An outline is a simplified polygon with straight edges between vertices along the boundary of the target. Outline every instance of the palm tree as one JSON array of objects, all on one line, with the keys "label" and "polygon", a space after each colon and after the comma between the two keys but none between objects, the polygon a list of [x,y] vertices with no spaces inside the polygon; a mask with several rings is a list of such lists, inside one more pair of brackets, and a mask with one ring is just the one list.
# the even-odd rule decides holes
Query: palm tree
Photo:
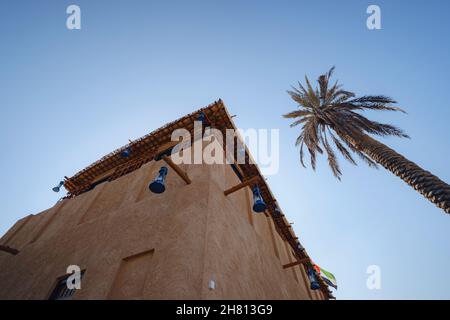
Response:
[{"label": "palm tree", "polygon": [[336,153],[332,145],[352,164],[357,165],[351,152],[357,155],[371,167],[375,167],[379,164],[400,178],[444,211],[450,214],[450,186],[439,178],[415,164],[384,144],[374,139],[368,135],[391,136],[410,138],[400,129],[391,125],[372,121],[358,113],[358,111],[371,110],[404,111],[398,107],[392,105],[397,102],[390,98],[383,95],[355,97],[354,93],[342,89],[337,81],[330,86],[330,79],[334,71],[334,67],[318,78],[318,86],[313,88],[309,80],[305,76],[306,88],[300,83],[288,92],[291,97],[300,107],[296,110],[284,115],[285,118],[295,119],[291,126],[303,125],[295,145],[300,147],[300,160],[304,168],[304,145],[309,150],[311,166],[315,170],[316,163],[316,154],[327,154],[329,165],[335,177],[340,180],[342,174],[337,160]]}]

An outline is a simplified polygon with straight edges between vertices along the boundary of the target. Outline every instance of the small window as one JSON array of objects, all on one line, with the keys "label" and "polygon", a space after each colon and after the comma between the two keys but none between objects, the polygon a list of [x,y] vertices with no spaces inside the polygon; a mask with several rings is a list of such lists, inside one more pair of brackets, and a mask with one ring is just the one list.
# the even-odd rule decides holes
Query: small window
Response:
[{"label": "small window", "polygon": [[[48,300],[71,300],[75,292],[78,289],[69,289],[67,285],[67,280],[70,276],[72,274],[69,274],[59,278],[55,287],[50,296]],[[85,270],[81,271],[81,280],[83,276],[85,271]]]}]

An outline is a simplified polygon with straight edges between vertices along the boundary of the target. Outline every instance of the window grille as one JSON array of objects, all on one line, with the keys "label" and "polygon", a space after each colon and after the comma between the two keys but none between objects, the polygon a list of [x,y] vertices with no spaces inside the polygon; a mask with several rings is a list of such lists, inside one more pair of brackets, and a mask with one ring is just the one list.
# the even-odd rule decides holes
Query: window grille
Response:
[{"label": "window grille", "polygon": [[[64,276],[59,278],[56,285],[49,298],[49,300],[71,300],[75,292],[78,289],[69,289],[67,285],[67,279],[72,275],[70,274]],[[81,280],[83,276],[85,271],[83,270],[81,273]]]}]

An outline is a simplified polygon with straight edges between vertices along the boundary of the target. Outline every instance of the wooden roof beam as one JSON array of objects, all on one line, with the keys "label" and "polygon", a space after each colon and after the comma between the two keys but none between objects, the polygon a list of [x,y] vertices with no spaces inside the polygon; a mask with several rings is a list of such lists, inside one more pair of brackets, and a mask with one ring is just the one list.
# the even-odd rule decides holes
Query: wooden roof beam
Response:
[{"label": "wooden roof beam", "polygon": [[259,176],[255,176],[238,184],[224,191],[225,196],[229,196],[228,195],[237,191],[245,187],[255,183],[259,181]]},{"label": "wooden roof beam", "polygon": [[0,245],[0,251],[3,251],[9,253],[13,255],[17,255],[19,252],[19,250],[15,249],[5,245]]},{"label": "wooden roof beam", "polygon": [[191,184],[191,181],[187,174],[177,165],[171,160],[171,158],[164,155],[162,158],[187,184]]},{"label": "wooden roof beam", "polygon": [[310,259],[308,258],[304,258],[299,260],[298,260],[294,262],[283,265],[283,269],[291,268],[292,267],[296,266],[300,264],[303,264],[310,261]]}]

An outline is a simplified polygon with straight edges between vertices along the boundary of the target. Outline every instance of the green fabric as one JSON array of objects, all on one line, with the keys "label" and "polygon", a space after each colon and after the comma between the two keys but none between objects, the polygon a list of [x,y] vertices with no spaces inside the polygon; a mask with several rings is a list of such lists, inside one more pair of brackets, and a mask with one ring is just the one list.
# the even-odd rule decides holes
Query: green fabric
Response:
[{"label": "green fabric", "polygon": [[322,268],[321,267],[321,272],[323,275],[324,276],[330,280],[333,284],[337,285],[337,283],[336,279],[333,274],[327,271]]}]

